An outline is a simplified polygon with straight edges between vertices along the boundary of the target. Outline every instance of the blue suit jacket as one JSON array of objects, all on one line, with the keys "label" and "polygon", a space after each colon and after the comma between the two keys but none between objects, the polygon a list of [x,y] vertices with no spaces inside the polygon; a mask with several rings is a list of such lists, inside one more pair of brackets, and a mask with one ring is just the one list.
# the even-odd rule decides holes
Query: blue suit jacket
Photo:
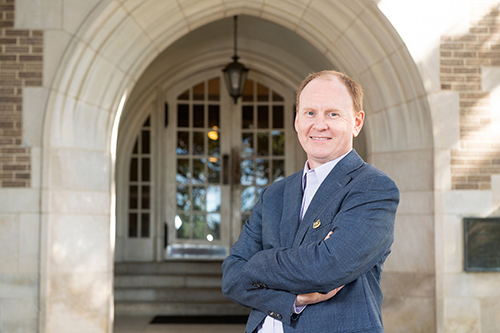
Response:
[{"label": "blue suit jacket", "polygon": [[[399,199],[399,192],[393,181],[386,175],[371,165],[365,163],[353,150],[335,166],[318,189],[302,221],[298,223],[302,197],[302,170],[264,189],[230,254],[223,263],[222,291],[226,297],[240,304],[253,309],[247,323],[246,332],[253,332],[267,315],[283,322],[284,332],[322,333],[329,332],[383,332],[381,312],[382,296],[380,284],[383,263],[389,254],[393,240],[395,215]],[[342,285],[346,285],[334,297],[327,301],[307,306],[301,314],[292,314],[293,305],[297,294],[316,292],[326,293]],[[334,232],[328,240],[324,240],[330,230]]]}]

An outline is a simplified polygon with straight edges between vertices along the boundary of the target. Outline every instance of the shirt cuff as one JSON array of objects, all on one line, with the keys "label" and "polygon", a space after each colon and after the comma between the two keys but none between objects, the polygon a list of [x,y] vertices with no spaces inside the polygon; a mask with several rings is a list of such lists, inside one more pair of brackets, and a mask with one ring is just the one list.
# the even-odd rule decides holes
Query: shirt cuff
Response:
[{"label": "shirt cuff", "polygon": [[300,306],[296,306],[294,303],[293,308],[293,313],[295,314],[299,314],[308,306],[306,305]]}]

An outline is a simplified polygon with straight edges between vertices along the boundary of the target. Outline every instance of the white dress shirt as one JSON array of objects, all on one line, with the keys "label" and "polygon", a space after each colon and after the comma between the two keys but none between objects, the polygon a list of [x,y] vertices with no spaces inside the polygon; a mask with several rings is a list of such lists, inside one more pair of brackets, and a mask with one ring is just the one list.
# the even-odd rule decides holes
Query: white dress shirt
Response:
[{"label": "white dress shirt", "polygon": [[[318,188],[337,163],[349,153],[350,151],[336,159],[321,165],[314,169],[310,169],[308,161],[305,164],[303,174],[303,184],[302,184],[304,193],[300,213],[300,221],[301,221]],[[267,316],[259,326],[257,332],[260,333],[284,333],[283,329],[282,322],[271,317]],[[294,303],[293,310],[294,313],[300,313],[304,310],[306,306],[297,307]]]}]

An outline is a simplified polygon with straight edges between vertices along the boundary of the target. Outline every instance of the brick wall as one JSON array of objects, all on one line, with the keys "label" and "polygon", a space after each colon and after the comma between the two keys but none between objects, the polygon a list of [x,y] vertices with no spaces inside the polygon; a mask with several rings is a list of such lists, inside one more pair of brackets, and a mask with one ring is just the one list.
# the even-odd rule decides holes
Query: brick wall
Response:
[{"label": "brick wall", "polygon": [[469,33],[464,35],[450,35],[441,37],[440,53],[441,63],[440,67],[441,89],[459,91],[460,111],[460,148],[451,152],[452,189],[458,189],[476,190],[491,189],[491,174],[500,174],[500,134],[491,129],[491,113],[489,101],[490,95],[482,91],[481,76],[481,66],[500,66],[500,12],[497,6],[497,1],[487,0],[473,0],[471,4],[470,12],[471,16]]},{"label": "brick wall", "polygon": [[43,31],[33,30],[20,30],[14,29],[14,0],[0,0],[0,27],[1,31],[0,42],[0,175],[0,187],[30,187],[30,148],[23,143],[22,134],[22,112],[23,88],[30,86],[42,86]]}]

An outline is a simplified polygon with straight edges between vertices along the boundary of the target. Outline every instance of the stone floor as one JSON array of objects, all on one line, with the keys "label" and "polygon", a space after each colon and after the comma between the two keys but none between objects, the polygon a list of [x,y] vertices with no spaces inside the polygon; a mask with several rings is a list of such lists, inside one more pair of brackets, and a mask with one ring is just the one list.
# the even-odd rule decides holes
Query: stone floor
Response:
[{"label": "stone floor", "polygon": [[243,333],[244,331],[245,325],[237,324],[226,324],[222,325],[214,324],[195,324],[191,325],[187,324],[149,324],[153,317],[145,317],[141,316],[131,317],[122,317],[116,316],[114,324],[114,333]]}]

